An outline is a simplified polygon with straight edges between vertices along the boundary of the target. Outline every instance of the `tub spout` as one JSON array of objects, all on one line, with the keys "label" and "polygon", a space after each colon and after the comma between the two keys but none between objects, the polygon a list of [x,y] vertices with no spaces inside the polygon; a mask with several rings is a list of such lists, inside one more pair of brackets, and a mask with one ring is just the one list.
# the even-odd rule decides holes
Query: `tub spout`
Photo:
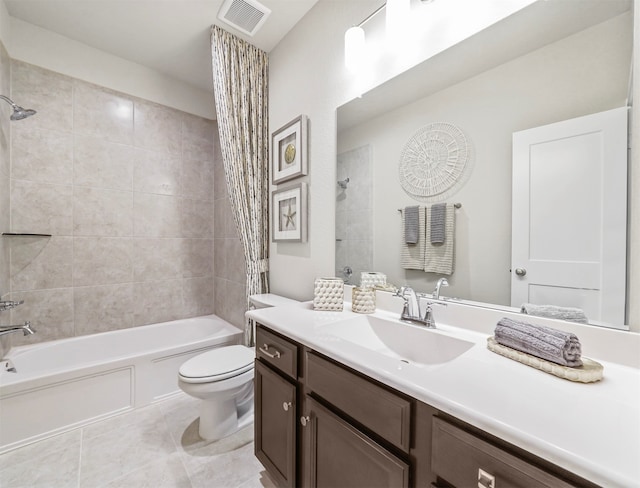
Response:
[{"label": "tub spout", "polygon": [[6,326],[0,326],[0,336],[3,335],[15,332],[22,331],[24,336],[35,334],[36,330],[31,327],[31,323],[29,321],[25,321],[24,325]]}]

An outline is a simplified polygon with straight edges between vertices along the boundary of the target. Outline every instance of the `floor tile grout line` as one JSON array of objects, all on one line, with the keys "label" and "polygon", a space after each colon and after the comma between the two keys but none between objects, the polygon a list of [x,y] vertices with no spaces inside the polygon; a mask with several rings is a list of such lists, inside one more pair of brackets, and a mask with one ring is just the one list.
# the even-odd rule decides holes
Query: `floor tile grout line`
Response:
[{"label": "floor tile grout line", "polygon": [[82,464],[82,460],[83,456],[82,455],[83,451],[84,439],[84,428],[80,429],[79,452],[78,458],[77,481],[77,487],[80,488],[81,486]]}]

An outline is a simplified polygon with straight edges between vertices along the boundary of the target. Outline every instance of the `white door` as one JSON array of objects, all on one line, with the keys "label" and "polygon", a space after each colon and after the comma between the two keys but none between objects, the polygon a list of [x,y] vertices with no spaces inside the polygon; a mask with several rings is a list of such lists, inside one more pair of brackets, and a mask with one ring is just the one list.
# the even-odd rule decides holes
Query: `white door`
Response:
[{"label": "white door", "polygon": [[625,107],[513,133],[512,258],[511,303],[515,308],[527,303],[577,307],[583,309],[591,323],[603,322],[615,327],[623,326],[625,319],[627,171],[627,108]]}]

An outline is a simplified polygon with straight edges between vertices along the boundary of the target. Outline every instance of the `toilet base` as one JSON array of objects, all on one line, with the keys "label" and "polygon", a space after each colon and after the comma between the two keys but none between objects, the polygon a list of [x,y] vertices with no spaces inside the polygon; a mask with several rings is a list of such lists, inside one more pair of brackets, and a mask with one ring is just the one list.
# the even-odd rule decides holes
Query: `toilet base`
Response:
[{"label": "toilet base", "polygon": [[224,438],[253,423],[254,418],[253,397],[253,389],[251,388],[250,392],[243,398],[221,401],[202,400],[200,408],[199,431],[200,437],[206,440],[215,441]]}]

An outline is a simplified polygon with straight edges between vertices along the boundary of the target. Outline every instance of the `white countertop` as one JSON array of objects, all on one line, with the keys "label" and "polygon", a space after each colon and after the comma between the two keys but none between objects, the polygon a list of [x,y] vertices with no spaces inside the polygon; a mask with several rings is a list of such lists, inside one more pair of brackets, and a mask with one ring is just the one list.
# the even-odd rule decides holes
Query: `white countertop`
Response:
[{"label": "white countertop", "polygon": [[[486,348],[487,334],[439,323],[436,333],[451,335],[474,342],[474,346],[453,361],[434,367],[402,363],[397,359],[383,356],[326,333],[325,326],[350,317],[361,316],[350,311],[350,305],[346,303],[344,312],[315,312],[309,304],[248,311],[247,316],[299,342],[387,385],[503,439],[597,484],[607,487],[640,487],[640,370],[585,355],[604,365],[604,379],[596,383],[576,383],[556,377],[493,353]],[[398,314],[378,310],[374,315],[397,320]]]}]

